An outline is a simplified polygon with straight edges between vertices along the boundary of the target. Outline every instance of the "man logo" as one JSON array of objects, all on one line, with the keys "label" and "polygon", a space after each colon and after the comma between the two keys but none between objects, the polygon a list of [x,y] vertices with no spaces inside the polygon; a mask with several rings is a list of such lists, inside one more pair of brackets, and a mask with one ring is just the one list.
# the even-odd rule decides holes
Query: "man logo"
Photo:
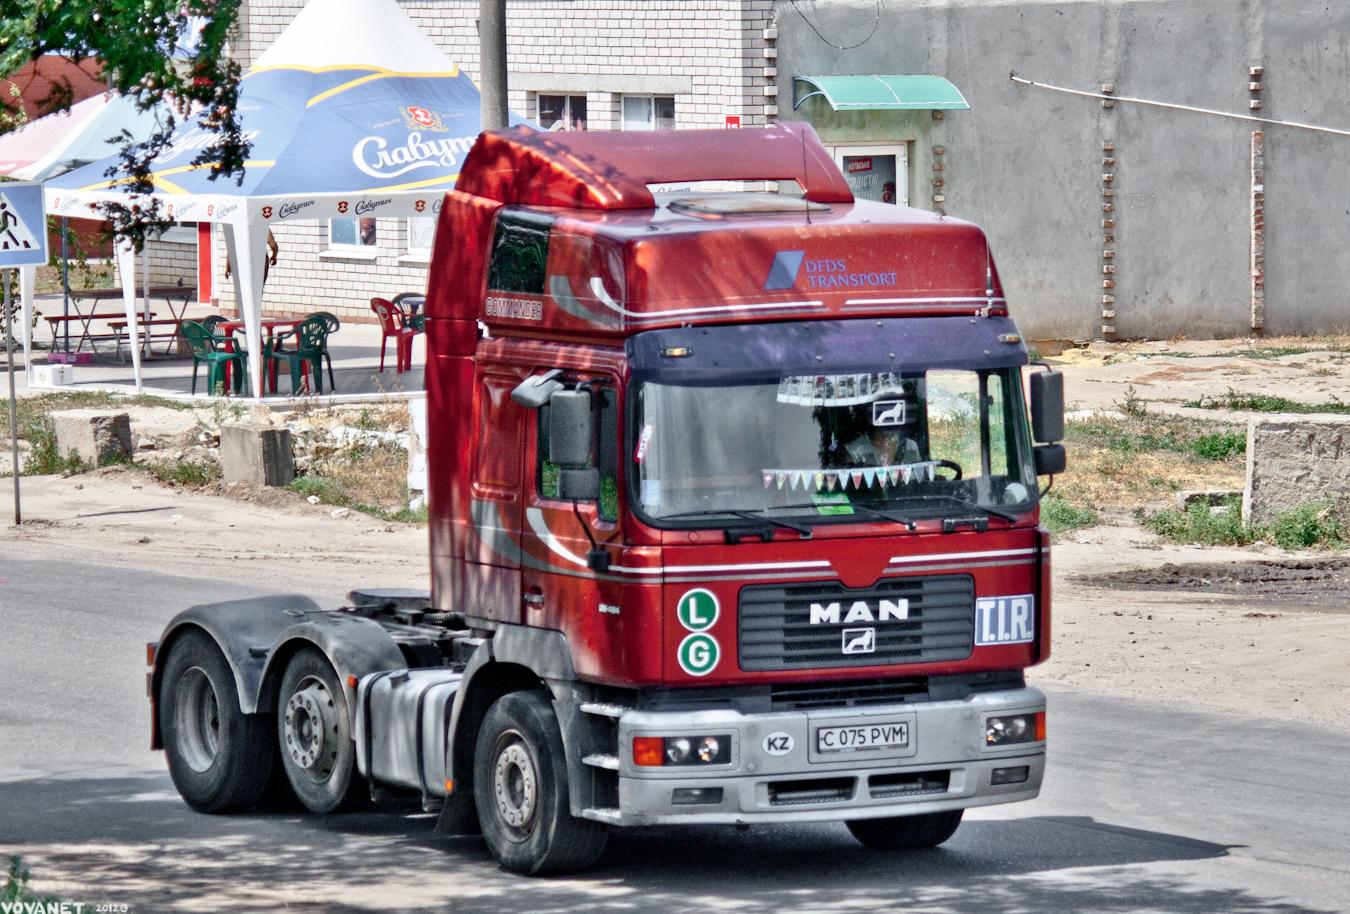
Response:
[{"label": "man logo", "polygon": [[909,604],[907,599],[902,598],[895,600],[879,599],[876,612],[866,601],[856,600],[848,608],[847,613],[843,615],[843,608],[840,602],[831,602],[827,604],[812,603],[809,608],[809,625],[828,624],[850,624],[864,622],[906,621],[909,616]]},{"label": "man logo", "polygon": [[766,755],[778,757],[788,755],[793,751],[795,744],[793,736],[787,732],[777,731],[765,736],[762,741],[762,750]]},{"label": "man logo", "polygon": [[860,629],[846,629],[842,630],[841,649],[842,654],[869,654],[875,652],[875,628],[862,628]]},{"label": "man logo", "polygon": [[781,251],[776,253],[764,286],[765,291],[789,290],[795,286],[800,268],[804,258],[804,251]]}]

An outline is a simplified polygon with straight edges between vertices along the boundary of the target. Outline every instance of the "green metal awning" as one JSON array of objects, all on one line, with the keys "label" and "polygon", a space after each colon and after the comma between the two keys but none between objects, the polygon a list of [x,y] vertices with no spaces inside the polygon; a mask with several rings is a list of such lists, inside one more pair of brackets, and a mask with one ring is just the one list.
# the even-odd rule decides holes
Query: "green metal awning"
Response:
[{"label": "green metal awning", "polygon": [[853,75],[849,76],[795,76],[793,82],[794,110],[810,97],[822,96],[835,111],[879,110],[968,110],[970,106],[959,90],[948,79],[933,75]]}]

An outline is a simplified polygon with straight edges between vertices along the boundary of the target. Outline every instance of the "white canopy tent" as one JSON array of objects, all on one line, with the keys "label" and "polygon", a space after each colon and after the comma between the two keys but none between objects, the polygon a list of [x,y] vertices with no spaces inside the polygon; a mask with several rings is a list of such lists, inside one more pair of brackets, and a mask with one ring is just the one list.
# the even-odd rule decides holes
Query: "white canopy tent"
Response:
[{"label": "white canopy tent", "polygon": [[[212,143],[215,137],[193,126],[179,132],[156,162],[153,197],[172,220],[220,222],[233,270],[234,289],[249,341],[259,341],[267,238],[270,223],[334,218],[435,216],[480,128],[479,93],[470,79],[407,17],[395,0],[311,0],[242,79],[238,107],[242,129],[252,145],[243,180],[209,180],[207,167],[190,164],[198,152]],[[104,202],[132,203],[137,199],[125,191],[125,179],[108,180],[103,174],[113,162],[108,159],[50,181],[44,190],[48,213],[85,216]],[[135,253],[121,243],[118,257],[130,334],[140,339],[134,294]],[[261,346],[249,342],[249,371],[254,397],[262,396]],[[140,346],[132,346],[137,389],[141,387]]]}]

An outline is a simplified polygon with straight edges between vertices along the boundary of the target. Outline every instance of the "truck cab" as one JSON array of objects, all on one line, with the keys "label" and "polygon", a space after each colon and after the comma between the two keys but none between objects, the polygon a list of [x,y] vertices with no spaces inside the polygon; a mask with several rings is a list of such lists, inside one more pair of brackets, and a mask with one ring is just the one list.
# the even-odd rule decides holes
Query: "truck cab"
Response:
[{"label": "truck cab", "polygon": [[[1045,697],[1023,675],[1049,655],[1050,538],[1038,525],[1038,478],[1062,470],[1062,389],[1056,372],[1031,370],[982,231],[943,215],[856,200],[808,126],[738,131],[542,134],[522,129],[483,133],[441,206],[427,299],[430,594],[347,611],[347,629],[370,640],[358,658],[321,626],[353,752],[327,773],[417,790],[450,830],[479,826],[502,864],[525,873],[579,869],[599,856],[608,826],[841,820],[869,847],[929,847],[951,837],[965,808],[1036,797],[1046,763]],[[277,714],[283,767],[299,765],[286,740],[305,742],[302,677],[284,676],[289,639],[278,634],[258,678],[253,714]],[[716,191],[652,192],[653,185],[719,181]],[[327,744],[304,743],[309,776]]]}]

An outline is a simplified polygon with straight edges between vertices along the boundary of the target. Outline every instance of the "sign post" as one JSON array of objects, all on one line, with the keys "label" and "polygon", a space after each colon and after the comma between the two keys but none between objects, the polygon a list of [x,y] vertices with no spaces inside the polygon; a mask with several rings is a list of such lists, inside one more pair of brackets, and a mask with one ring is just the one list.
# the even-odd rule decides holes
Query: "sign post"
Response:
[{"label": "sign post", "polygon": [[20,463],[17,435],[17,400],[13,351],[13,303],[10,286],[13,267],[44,265],[47,260],[46,242],[47,238],[41,185],[33,182],[2,182],[0,186],[0,283],[3,287],[6,359],[9,390],[9,416],[14,494],[14,524],[21,524],[20,489]]}]

